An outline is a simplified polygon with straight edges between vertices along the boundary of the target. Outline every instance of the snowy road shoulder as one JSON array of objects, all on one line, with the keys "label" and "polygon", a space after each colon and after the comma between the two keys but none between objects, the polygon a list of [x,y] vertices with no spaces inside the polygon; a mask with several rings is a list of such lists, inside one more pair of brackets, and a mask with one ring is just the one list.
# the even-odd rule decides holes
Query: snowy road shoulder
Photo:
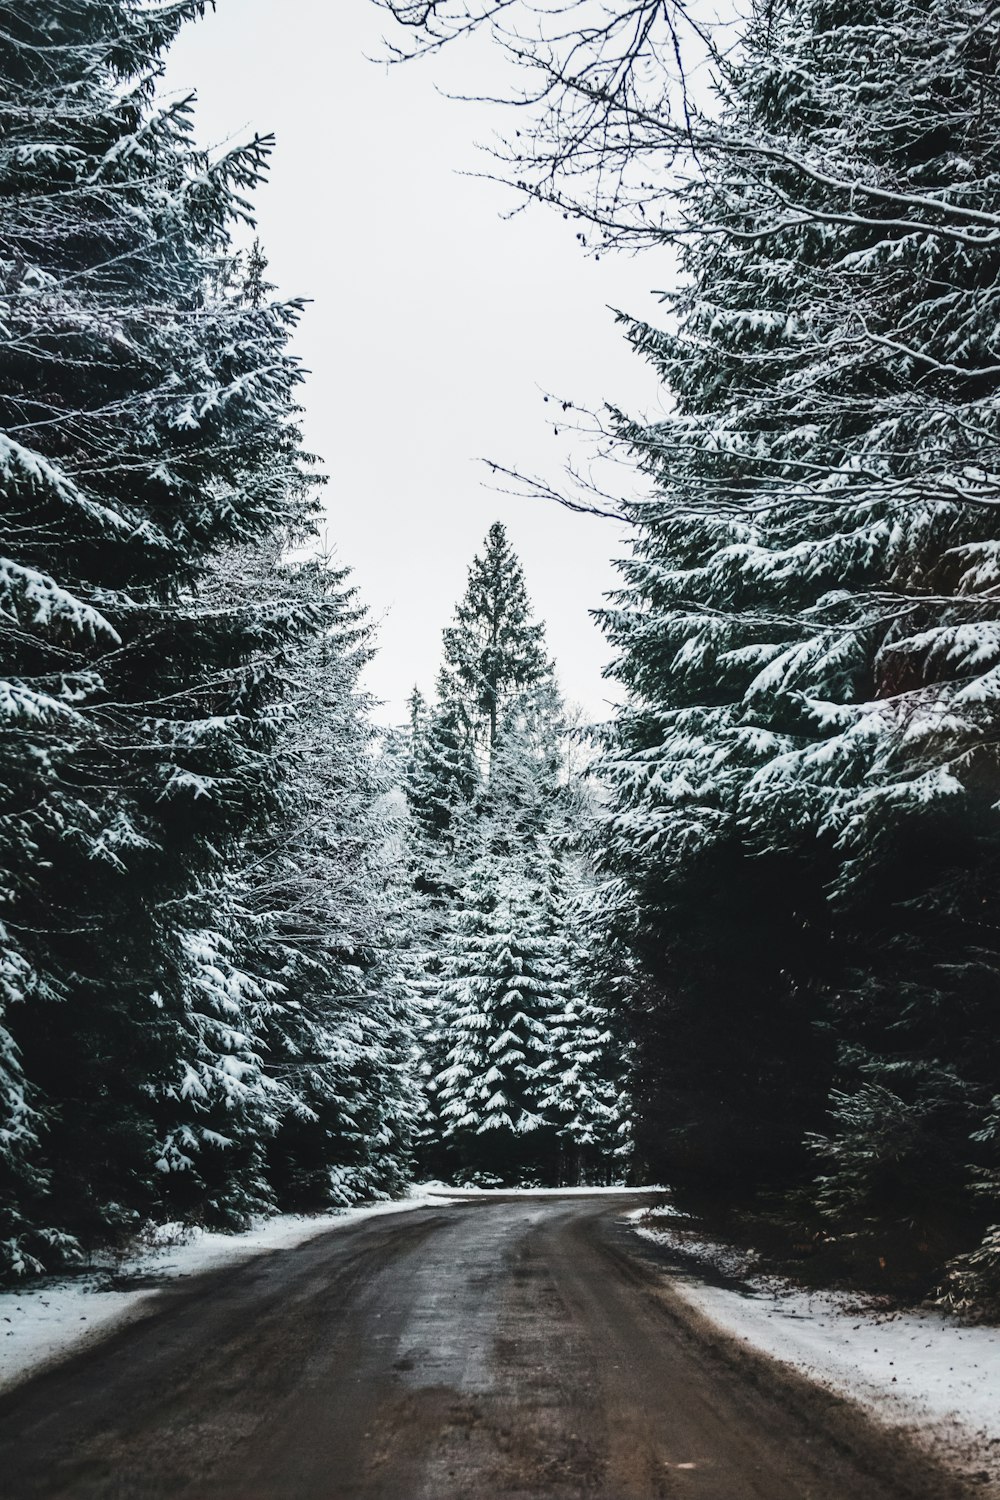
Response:
[{"label": "snowy road shoulder", "polygon": [[720,1329],[753,1348],[787,1364],[840,1395],[860,1404],[881,1422],[905,1430],[952,1465],[990,1487],[983,1494],[1000,1494],[1000,1328],[984,1326],[968,1327],[931,1308],[888,1313],[865,1307],[857,1296],[836,1292],[809,1292],[769,1278],[754,1278],[751,1263],[741,1253],[691,1237],[680,1217],[640,1212],[627,1216],[638,1236],[678,1253],[687,1268],[699,1260],[728,1276],[746,1277],[745,1290],[713,1285],[690,1276],[678,1279],[673,1289]]},{"label": "snowy road shoulder", "polygon": [[[0,1392],[45,1366],[79,1351],[85,1344],[107,1336],[118,1327],[156,1312],[161,1289],[177,1280],[242,1263],[262,1253],[292,1248],[321,1234],[373,1217],[453,1202],[444,1190],[420,1189],[404,1200],[379,1203],[315,1216],[282,1215],[266,1220],[245,1233],[233,1235],[196,1231],[181,1240],[157,1246],[117,1268],[113,1279],[106,1268],[69,1278],[28,1284],[21,1288],[0,1292]],[[120,1289],[108,1281],[126,1282]]]}]

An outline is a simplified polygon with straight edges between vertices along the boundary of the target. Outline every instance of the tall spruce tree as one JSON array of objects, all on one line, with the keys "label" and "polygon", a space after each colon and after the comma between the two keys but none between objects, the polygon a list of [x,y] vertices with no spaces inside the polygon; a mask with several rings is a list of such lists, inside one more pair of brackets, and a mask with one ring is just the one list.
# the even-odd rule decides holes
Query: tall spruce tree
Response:
[{"label": "tall spruce tree", "polygon": [[636,1014],[645,1138],[666,1168],[724,1169],[731,1139],[756,1143],[746,1180],[760,1185],[778,1160],[778,1180],[790,1180],[796,1136],[814,1118],[829,1074],[834,1112],[813,1138],[823,1161],[817,1201],[843,1227],[892,1226],[941,1253],[934,1234],[968,1203],[969,1161],[988,1172],[989,1104],[997,1063],[993,1010],[1000,932],[990,914],[998,851],[994,721],[997,677],[995,492],[998,376],[989,351],[996,310],[997,230],[988,186],[1000,165],[998,133],[981,113],[995,86],[996,19],[981,8],[892,0],[862,9],[819,2],[762,13],[751,29],[684,209],[691,236],[670,331],[632,323],[629,335],[670,387],[676,409],[655,427],[622,424],[661,492],[635,516],[640,530],[618,610],[606,616],[632,700],[610,768],[618,796],[609,856],[635,906],[627,921],[653,990]]},{"label": "tall spruce tree", "polygon": [[465,595],[456,607],[454,624],[444,631],[444,662],[438,698],[460,712],[470,744],[488,756],[494,751],[508,711],[517,705],[521,695],[549,678],[552,668],[544,653],[544,626],[533,621],[522,569],[508,541],[504,526],[496,521],[487,534],[481,556],[477,555],[471,564]]},{"label": "tall spruce tree", "polygon": [[410,846],[415,888],[425,913],[411,981],[426,1010],[422,1041],[427,1102],[422,1124],[421,1161],[436,1174],[455,1171],[504,1181],[605,1178],[613,1156],[618,1101],[610,1099],[610,1038],[601,1009],[588,998],[568,886],[584,883],[584,867],[573,851],[579,802],[566,770],[564,714],[544,646],[543,628],[533,621],[521,568],[500,525],[494,525],[470,570],[468,587],[446,636],[436,704],[415,699],[406,787],[412,814]]},{"label": "tall spruce tree", "polygon": [[0,581],[3,603],[3,721],[0,753],[3,958],[0,1161],[4,1259],[16,1268],[35,1264],[61,1242],[102,1236],[148,1212],[206,1213],[236,1220],[261,1201],[259,1141],[271,1109],[261,1061],[258,987],[227,958],[228,934],[217,924],[219,879],[234,847],[275,805],[276,688],[267,653],[302,627],[297,605],[231,608],[211,594],[208,567],[222,548],[301,531],[308,518],[292,395],[300,373],[286,346],[298,307],[261,298],[256,279],[234,273],[228,238],[266,164],[266,140],[210,157],[192,145],[189,100],[155,100],[164,50],[180,26],[203,10],[200,0],[151,7],[134,0],[46,0],[30,7],[0,4],[0,69],[5,80],[4,143],[0,158],[0,258],[4,311],[0,381],[0,479],[7,525]]},{"label": "tall spruce tree", "polygon": [[628,1050],[615,987],[622,983],[619,952],[612,979],[606,972],[605,927],[599,891],[575,830],[565,829],[550,848],[543,900],[546,932],[553,944],[552,965],[561,982],[561,1004],[551,1018],[549,1028],[550,1059],[540,1097],[542,1110],[555,1124],[559,1147],[558,1182],[565,1185],[620,1182],[630,1169],[631,1141],[625,1097]]},{"label": "tall spruce tree", "polygon": [[438,1102],[445,1140],[461,1172],[515,1183],[527,1180],[553,1181],[557,1170],[557,1141],[553,1115],[544,1109],[545,1082],[554,1065],[553,1026],[556,1015],[563,1011],[565,979],[558,944],[545,929],[542,890],[524,857],[497,852],[489,839],[469,871],[444,952],[438,998],[446,1061],[438,1079]]},{"label": "tall spruce tree", "polygon": [[370,701],[359,688],[358,675],[372,656],[371,626],[344,569],[322,555],[300,562],[283,562],[277,552],[240,550],[225,560],[222,583],[230,597],[258,607],[267,600],[314,616],[320,623],[282,650],[283,716],[273,752],[280,762],[280,807],[245,842],[230,881],[231,904],[249,968],[269,997],[263,1021],[263,1046],[271,1097],[272,1129],[261,1143],[264,1176],[279,1208],[302,1212],[386,1194],[399,1187],[407,1176],[414,1089],[409,1070],[412,1041],[397,952],[398,838],[388,801],[391,779],[380,736],[369,720]]}]

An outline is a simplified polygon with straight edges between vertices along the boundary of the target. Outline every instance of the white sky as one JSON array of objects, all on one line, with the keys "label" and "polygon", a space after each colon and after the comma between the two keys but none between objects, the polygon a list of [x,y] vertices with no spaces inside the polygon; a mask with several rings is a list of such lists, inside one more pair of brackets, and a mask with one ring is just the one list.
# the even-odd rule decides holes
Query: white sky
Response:
[{"label": "white sky", "polygon": [[[614,690],[600,676],[608,651],[587,612],[615,582],[610,559],[625,550],[615,523],[569,513],[557,505],[497,494],[478,458],[491,457],[513,469],[559,478],[566,459],[587,459],[582,437],[552,432],[553,407],[542,402],[546,390],[593,408],[608,400],[631,411],[655,405],[653,376],[632,354],[612,320],[608,304],[655,318],[657,306],[648,292],[666,272],[655,256],[587,259],[575,242],[575,227],[541,208],[503,219],[516,200],[507,189],[460,175],[486,166],[475,144],[489,139],[497,118],[484,107],[443,98],[439,90],[459,91],[469,59],[458,54],[390,69],[372,63],[388,19],[366,0],[219,0],[217,12],[184,29],[171,54],[168,87],[198,90],[198,138],[209,144],[271,130],[277,137],[270,182],[257,196],[260,235],[282,294],[311,296],[296,346],[310,372],[304,395],[306,442],[327,471],[328,534],[339,559],[350,565],[380,628],[380,651],[367,683],[385,703],[383,717],[400,721],[412,683],[433,687],[442,632],[464,587],[467,567],[493,519],[502,519],[520,556],[567,698],[600,718]],[[489,56],[494,88],[503,90],[503,64]],[[474,83],[483,92],[482,54]]]}]

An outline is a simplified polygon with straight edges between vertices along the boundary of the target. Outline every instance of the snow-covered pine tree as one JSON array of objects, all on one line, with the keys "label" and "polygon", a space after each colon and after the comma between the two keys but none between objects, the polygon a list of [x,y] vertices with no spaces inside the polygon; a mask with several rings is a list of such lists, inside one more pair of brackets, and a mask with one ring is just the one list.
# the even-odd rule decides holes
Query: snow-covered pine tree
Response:
[{"label": "snow-covered pine tree", "polygon": [[542,1100],[554,1061],[553,1028],[556,1015],[564,1014],[566,995],[560,940],[545,929],[544,888],[528,851],[499,848],[487,833],[481,853],[470,868],[444,952],[437,1001],[447,1060],[438,1080],[438,1106],[446,1145],[461,1177],[510,1183],[555,1181],[558,1175],[558,1142],[554,1116],[546,1113]]},{"label": "snow-covered pine tree", "polygon": [[406,1178],[415,1089],[408,1071],[412,1039],[397,955],[399,836],[388,800],[392,781],[358,676],[372,653],[372,629],[345,568],[335,567],[327,555],[283,562],[277,549],[239,550],[223,560],[220,583],[232,600],[287,611],[318,623],[285,646],[282,657],[283,714],[273,753],[280,763],[279,806],[247,842],[230,880],[230,904],[244,935],[246,962],[269,996],[262,1033],[267,1077],[273,1081],[273,1131],[264,1143],[266,1176],[280,1207],[301,1212],[391,1192]]},{"label": "snow-covered pine tree", "polygon": [[191,143],[190,101],[155,98],[164,50],[180,26],[204,9],[199,0],[150,7],[135,0],[44,0],[36,6],[0,4],[0,68],[5,80],[5,135],[0,157],[0,271],[4,311],[0,379],[0,470],[6,526],[3,564],[3,724],[0,751],[4,1036],[0,1135],[4,1260],[18,1269],[34,1264],[63,1233],[98,1238],[153,1212],[239,1217],[261,1200],[259,1138],[270,1108],[260,1062],[259,991],[232,960],[216,902],[219,873],[234,846],[274,802],[275,687],[264,655],[298,627],[288,613],[228,608],[209,592],[206,569],[220,549],[303,527],[306,512],[292,394],[300,373],[286,346],[298,307],[265,300],[234,271],[228,238],[266,164],[264,139],[210,158]]},{"label": "snow-covered pine tree", "polygon": [[484,543],[482,555],[476,555],[470,568],[465,595],[456,607],[454,624],[444,630],[444,660],[438,694],[440,702],[454,707],[461,716],[470,745],[489,761],[508,712],[526,690],[532,690],[551,677],[552,667],[544,651],[544,625],[533,621],[523,571],[500,522],[492,524]]},{"label": "snow-covered pine tree", "polygon": [[600,1085],[602,1030],[580,983],[569,993],[574,939],[565,928],[571,913],[563,884],[552,877],[580,831],[571,827],[577,804],[566,770],[564,713],[544,646],[544,628],[533,620],[523,574],[502,526],[496,524],[470,570],[468,587],[444,640],[444,661],[434,705],[414,697],[406,787],[410,807],[412,882],[423,908],[410,979],[426,1013],[422,1042],[427,1101],[421,1131],[420,1164],[436,1175],[456,1169],[515,1181],[527,1176],[555,1182],[563,1171],[580,1172],[580,1152],[596,1159]]},{"label": "snow-covered pine tree", "polygon": [[616,973],[608,992],[602,911],[592,872],[582,858],[578,829],[565,826],[549,849],[544,896],[545,928],[555,946],[554,965],[561,980],[563,1004],[550,1021],[551,1060],[540,1097],[542,1111],[555,1123],[559,1144],[558,1183],[567,1185],[621,1182],[629,1170],[629,1130],[623,1095],[627,1071],[627,1047],[619,1020],[614,988],[624,976]]},{"label": "snow-covered pine tree", "polygon": [[780,1183],[805,1165],[803,1133],[820,1127],[830,1071],[827,1043],[812,1027],[829,956],[822,849],[789,845],[764,857],[746,843],[740,823],[741,793],[757,767],[785,743],[764,720],[742,716],[739,691],[768,646],[758,652],[754,629],[712,569],[734,540],[730,518],[704,515],[675,497],[644,507],[618,607],[603,618],[620,655],[615,670],[630,692],[602,767],[613,789],[613,809],[605,825],[605,930],[610,952],[631,952],[638,968],[622,996],[634,1045],[632,1084],[638,1158],[653,1179],[729,1192],[768,1180]]},{"label": "snow-covered pine tree", "polygon": [[456,878],[453,867],[456,848],[461,844],[464,827],[481,782],[480,773],[462,710],[449,696],[441,680],[437,701],[429,707],[416,687],[413,691],[403,786],[412,817],[412,853],[415,889],[432,911],[446,901]]},{"label": "snow-covered pine tree", "polygon": [[[761,12],[726,80],[722,120],[701,130],[703,175],[686,200],[685,282],[667,332],[633,323],[630,337],[660,372],[677,404],[662,423],[621,428],[659,483],[660,497],[635,513],[640,530],[619,610],[607,618],[632,695],[611,769],[619,800],[609,855],[635,905],[631,935],[654,988],[637,1012],[646,1136],[665,1142],[667,1163],[682,1161],[695,1124],[699,1162],[717,1163],[790,1098],[793,1133],[811,1117],[825,1068],[823,1037],[840,1039],[835,1131],[824,1143],[823,1199],[833,1210],[913,1224],[953,1210],[998,1063],[992,1015],[1000,935],[991,911],[998,850],[996,746],[996,494],[999,372],[992,358],[999,228],[989,186],[1000,167],[998,129],[984,103],[995,87],[997,19],[983,7],[884,0],[873,8],[815,3]],[[774,1149],[764,1137],[750,1172],[759,1181]]]},{"label": "snow-covered pine tree", "polygon": [[441,1149],[444,1132],[437,1079],[448,1059],[447,1017],[437,1001],[441,978],[442,950],[482,841],[480,819],[502,721],[513,709],[515,695],[530,684],[536,693],[552,672],[541,651],[543,628],[532,620],[522,569],[499,522],[490,529],[483,550],[470,567],[465,594],[456,607],[455,623],[444,632],[442,665],[431,705],[414,689],[403,782],[410,814],[408,849],[413,894],[409,978],[415,1003],[422,1009],[421,1068],[425,1084],[418,1156],[421,1169],[437,1176],[450,1169]]},{"label": "snow-covered pine tree", "polygon": [[466,872],[477,795],[483,778],[462,711],[453,700],[441,695],[430,706],[416,687],[410,698],[410,715],[402,772],[402,784],[409,816],[404,840],[408,890],[405,906],[408,930],[404,964],[418,1040],[416,1065],[421,1081],[416,1140],[417,1170],[437,1180],[450,1169],[442,1150],[443,1128],[439,1112],[437,1078],[446,1061],[446,1045],[435,1000],[441,976],[441,950]]}]

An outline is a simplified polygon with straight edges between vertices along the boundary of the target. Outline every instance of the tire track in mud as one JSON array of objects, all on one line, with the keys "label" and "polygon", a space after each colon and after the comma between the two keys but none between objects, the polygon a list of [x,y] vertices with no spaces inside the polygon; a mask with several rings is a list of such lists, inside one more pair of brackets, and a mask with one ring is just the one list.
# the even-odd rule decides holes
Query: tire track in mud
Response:
[{"label": "tire track in mud", "polygon": [[965,1500],[975,1492],[848,1403],[724,1337],[670,1290],[669,1278],[618,1223],[629,1198],[497,1197],[361,1222],[232,1269],[180,1283],[161,1296],[155,1313],[0,1398],[0,1495],[5,1500]]}]

